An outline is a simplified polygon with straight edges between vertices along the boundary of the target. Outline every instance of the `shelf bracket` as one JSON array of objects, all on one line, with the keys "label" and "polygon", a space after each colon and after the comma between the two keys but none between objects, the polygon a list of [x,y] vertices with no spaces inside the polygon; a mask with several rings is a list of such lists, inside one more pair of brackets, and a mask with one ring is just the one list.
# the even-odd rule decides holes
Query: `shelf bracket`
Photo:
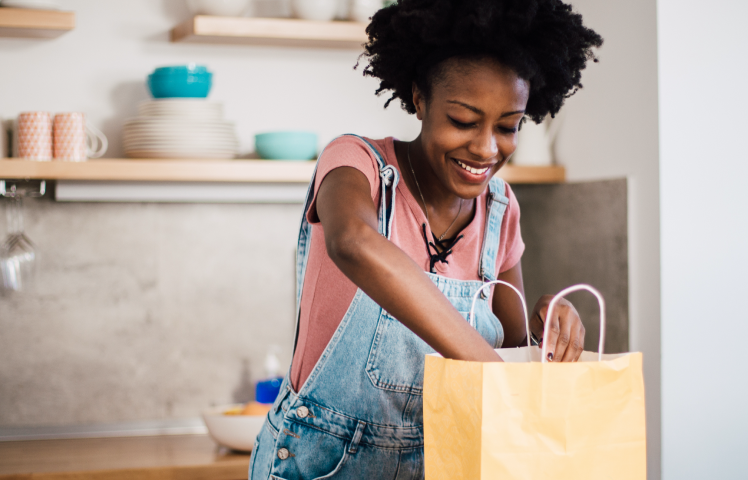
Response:
[{"label": "shelf bracket", "polygon": [[21,181],[15,180],[0,180],[0,196],[9,198],[20,197],[43,197],[46,192],[46,181],[43,180],[39,182],[39,188],[31,190],[18,188]]}]

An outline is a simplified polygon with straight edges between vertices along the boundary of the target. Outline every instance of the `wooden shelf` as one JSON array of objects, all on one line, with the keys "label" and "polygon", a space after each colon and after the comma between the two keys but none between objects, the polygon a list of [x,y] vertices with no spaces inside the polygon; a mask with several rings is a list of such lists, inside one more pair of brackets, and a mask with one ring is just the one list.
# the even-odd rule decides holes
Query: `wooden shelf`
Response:
[{"label": "wooden shelf", "polygon": [[310,47],[359,48],[369,39],[365,33],[366,23],[340,21],[326,22],[276,18],[222,17],[199,15],[180,24],[171,30],[171,42],[234,43]]},{"label": "wooden shelf", "polygon": [[[205,161],[183,160],[146,160],[120,159],[92,160],[85,162],[67,162],[59,161],[45,162],[11,159],[0,161],[0,179],[68,180],[91,181],[143,181],[166,182],[217,182],[246,183],[309,183],[315,166],[315,161],[280,161],[258,160]],[[565,169],[559,166],[543,167],[524,167],[508,165],[501,169],[498,175],[509,183],[516,184],[560,183],[565,181]]]},{"label": "wooden shelf", "polygon": [[0,7],[0,37],[50,38],[56,37],[75,28],[75,13],[49,10],[38,10]]},{"label": "wooden shelf", "polygon": [[309,182],[316,162],[302,161],[228,160],[215,161],[171,160],[111,159],[113,160],[90,160],[86,162],[65,162],[61,161],[41,162],[22,160],[8,160],[0,161],[0,178],[62,180],[119,181],[200,182],[221,182],[304,183]]}]

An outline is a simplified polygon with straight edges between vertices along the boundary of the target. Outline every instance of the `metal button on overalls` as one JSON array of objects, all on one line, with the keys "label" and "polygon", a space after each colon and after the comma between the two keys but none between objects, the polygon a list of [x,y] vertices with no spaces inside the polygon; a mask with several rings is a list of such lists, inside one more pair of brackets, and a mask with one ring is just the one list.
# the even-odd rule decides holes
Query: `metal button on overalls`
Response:
[{"label": "metal button on overalls", "polygon": [[279,459],[284,460],[288,458],[289,456],[289,452],[286,448],[282,448],[278,450],[277,455]]},{"label": "metal button on overalls", "polygon": [[296,412],[298,417],[301,418],[305,418],[309,415],[309,411],[307,407],[303,406],[301,406],[297,408]]}]

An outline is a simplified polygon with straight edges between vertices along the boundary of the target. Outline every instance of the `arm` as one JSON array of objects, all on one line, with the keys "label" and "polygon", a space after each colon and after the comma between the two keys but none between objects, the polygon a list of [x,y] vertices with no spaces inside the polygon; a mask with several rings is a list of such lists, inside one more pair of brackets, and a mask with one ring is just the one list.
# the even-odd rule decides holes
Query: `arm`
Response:
[{"label": "arm", "polygon": [[[549,338],[544,340],[548,343],[548,352],[553,355],[551,360],[568,362],[578,360],[583,350],[585,330],[577,311],[571,303],[562,298],[555,309],[549,332]],[[515,292],[499,284],[495,287],[492,308],[494,313],[500,320],[504,329],[504,347],[512,347],[525,346],[527,342],[527,336],[522,305]],[[544,326],[547,310],[553,295],[544,295],[539,299],[530,315],[530,328],[537,338],[543,339]],[[515,266],[499,275],[498,279],[512,284],[524,294],[521,261]]]},{"label": "arm", "polygon": [[352,167],[340,167],[330,172],[323,180],[319,188],[316,202],[317,214],[323,226],[328,255],[341,271],[370,297],[438,352],[447,358],[478,361],[501,361],[490,345],[470,326],[415,262],[396,246],[379,234],[377,209],[371,197],[369,183],[364,174]]}]

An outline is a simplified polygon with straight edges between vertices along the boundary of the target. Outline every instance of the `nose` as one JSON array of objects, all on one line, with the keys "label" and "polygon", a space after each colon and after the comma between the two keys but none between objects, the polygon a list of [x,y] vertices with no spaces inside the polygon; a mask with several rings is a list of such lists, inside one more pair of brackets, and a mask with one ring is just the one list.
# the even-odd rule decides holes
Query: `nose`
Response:
[{"label": "nose", "polygon": [[473,138],[468,146],[468,151],[472,154],[481,159],[487,159],[495,157],[499,151],[494,132],[490,129],[485,129],[480,132]]}]

